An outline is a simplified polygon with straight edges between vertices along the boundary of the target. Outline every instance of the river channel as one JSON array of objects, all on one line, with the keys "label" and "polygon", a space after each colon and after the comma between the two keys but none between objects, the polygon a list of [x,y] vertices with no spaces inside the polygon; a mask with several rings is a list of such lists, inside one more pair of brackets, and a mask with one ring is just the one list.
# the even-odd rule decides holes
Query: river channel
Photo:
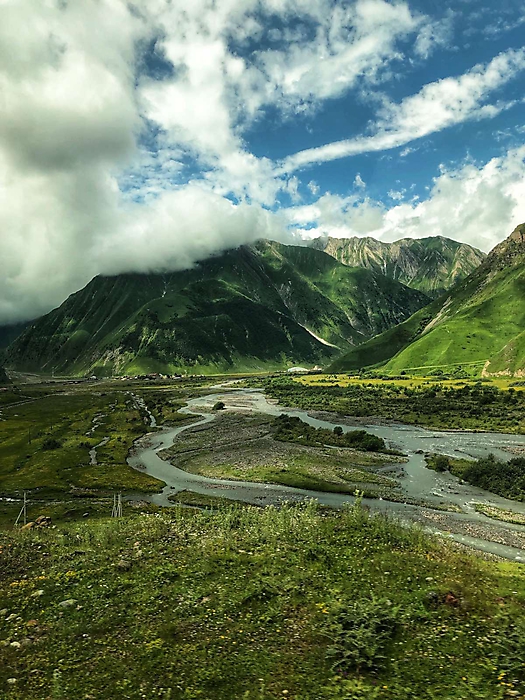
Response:
[{"label": "river channel", "polygon": [[[499,459],[508,460],[513,456],[512,449],[525,449],[525,436],[494,433],[431,430],[399,423],[359,419],[354,424],[348,416],[343,424],[311,416],[305,411],[283,407],[268,399],[260,389],[224,389],[219,392],[191,399],[181,411],[199,419],[189,424],[149,434],[146,445],[139,443],[128,461],[131,466],[165,482],[166,486],[161,493],[152,496],[151,501],[162,506],[174,506],[168,497],[183,490],[209,495],[215,495],[260,506],[313,498],[323,505],[339,508],[356,500],[350,495],[305,490],[279,485],[211,478],[183,471],[160,457],[159,453],[172,445],[175,438],[185,431],[215,421],[215,414],[210,410],[217,401],[223,401],[227,410],[248,413],[262,413],[275,416],[283,413],[300,418],[312,426],[331,428],[340,424],[344,431],[362,428],[384,439],[389,448],[400,450],[408,456],[408,462],[402,465],[404,476],[399,480],[405,496],[410,499],[424,500],[427,506],[420,506],[377,499],[363,499],[363,503],[372,510],[391,514],[406,522],[418,522],[426,529],[457,541],[470,547],[525,563],[525,527],[492,520],[475,510],[474,504],[482,503],[525,514],[525,504],[509,500],[461,482],[449,473],[437,473],[425,467],[424,451],[466,458],[480,458],[492,453]],[[446,504],[456,507],[460,512],[442,512],[431,507]]]}]

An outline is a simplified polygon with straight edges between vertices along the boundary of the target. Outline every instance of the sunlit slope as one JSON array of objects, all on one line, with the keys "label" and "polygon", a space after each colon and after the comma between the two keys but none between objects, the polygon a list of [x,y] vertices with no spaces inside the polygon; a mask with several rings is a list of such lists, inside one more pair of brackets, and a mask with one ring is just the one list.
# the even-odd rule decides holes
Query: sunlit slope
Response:
[{"label": "sunlit slope", "polygon": [[511,340],[504,348],[491,359],[485,369],[485,373],[491,374],[508,373],[516,375],[525,375],[525,331]]},{"label": "sunlit slope", "polygon": [[92,371],[102,374],[160,371],[171,372],[188,369],[201,372],[280,368],[293,363],[316,364],[325,363],[346,349],[405,319],[428,301],[423,294],[367,270],[348,268],[320,251],[263,241],[251,247],[241,247],[205,261],[191,269],[172,273],[143,275],[132,274],[96,278],[57,309],[39,320],[11,345],[7,352],[7,365],[18,369],[79,374]]},{"label": "sunlit slope", "polygon": [[428,294],[431,298],[436,298],[463,280],[480,265],[486,256],[483,252],[466,244],[439,236],[420,239],[402,239],[391,243],[387,243],[368,237],[338,238],[317,238],[310,245],[329,254],[346,265],[363,267],[382,274]]},{"label": "sunlit slope", "polygon": [[494,249],[485,262],[460,285],[452,291],[416,314],[400,326],[382,334],[336,361],[332,368],[343,372],[361,366],[386,362],[385,369],[393,372],[424,368],[432,369],[456,365],[471,365],[476,367],[476,373],[494,373],[521,374],[525,368],[524,356],[525,302],[525,224],[515,230],[508,239]]}]

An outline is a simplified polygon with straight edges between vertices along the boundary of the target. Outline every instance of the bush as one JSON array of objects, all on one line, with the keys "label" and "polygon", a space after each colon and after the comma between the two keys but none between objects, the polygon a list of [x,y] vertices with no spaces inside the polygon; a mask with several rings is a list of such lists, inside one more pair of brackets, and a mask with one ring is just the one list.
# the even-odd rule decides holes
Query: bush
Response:
[{"label": "bush", "polygon": [[449,458],[443,455],[437,455],[434,460],[434,467],[437,472],[443,472],[448,471],[450,467],[450,463]]},{"label": "bush", "polygon": [[219,401],[215,403],[212,409],[212,410],[217,411],[225,409],[225,405],[224,402],[220,401]]},{"label": "bush", "polygon": [[380,668],[387,658],[386,653],[389,645],[398,627],[398,609],[393,607],[390,600],[377,600],[373,598],[364,600],[350,601],[329,620],[326,634],[333,641],[327,651],[327,657],[333,660],[332,668],[344,671],[351,671],[372,670]]},{"label": "bush", "polygon": [[59,441],[53,438],[48,438],[43,441],[41,449],[46,451],[49,450],[53,450],[58,449],[62,447],[62,443]]},{"label": "bush", "polygon": [[386,447],[384,440],[363,430],[356,430],[343,433],[342,426],[337,426],[332,430],[325,428],[314,428],[299,418],[282,414],[273,422],[276,427],[274,439],[282,441],[295,442],[306,445],[320,447],[327,445],[342,447],[348,447],[368,451],[385,451]]}]

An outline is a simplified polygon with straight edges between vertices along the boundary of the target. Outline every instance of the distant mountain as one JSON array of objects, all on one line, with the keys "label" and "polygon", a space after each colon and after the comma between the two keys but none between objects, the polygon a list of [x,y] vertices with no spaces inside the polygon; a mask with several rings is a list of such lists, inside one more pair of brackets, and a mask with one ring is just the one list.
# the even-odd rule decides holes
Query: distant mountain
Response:
[{"label": "distant mountain", "polygon": [[3,367],[0,366],[0,386],[5,386],[11,383]]},{"label": "distant mountain", "polygon": [[14,341],[30,324],[29,322],[25,322],[21,323],[4,325],[0,325],[0,352]]},{"label": "distant mountain", "polygon": [[346,265],[354,267],[363,267],[379,273],[425,293],[432,298],[436,298],[468,276],[486,257],[485,253],[470,246],[441,236],[418,239],[402,239],[392,243],[385,243],[369,237],[337,238],[316,238],[311,243],[312,247],[324,251]]},{"label": "distant mountain", "polygon": [[192,269],[168,274],[126,275],[95,278],[82,290],[68,298],[60,307],[37,321],[8,347],[5,366],[21,370],[79,374],[89,372],[103,375],[151,372],[202,372],[281,368],[294,364],[310,365],[325,362],[351,347],[404,320],[429,301],[424,294],[369,270],[347,267],[320,250],[262,241],[252,246],[244,246],[202,262]]},{"label": "distant mountain", "polygon": [[334,362],[331,368],[335,371],[344,371],[381,363],[388,370],[396,371],[416,369],[421,370],[449,369],[459,365],[470,368],[477,375],[490,375],[525,376],[525,224],[521,224],[507,239],[497,246],[470,276],[450,292],[419,311],[406,321],[356,348]]}]

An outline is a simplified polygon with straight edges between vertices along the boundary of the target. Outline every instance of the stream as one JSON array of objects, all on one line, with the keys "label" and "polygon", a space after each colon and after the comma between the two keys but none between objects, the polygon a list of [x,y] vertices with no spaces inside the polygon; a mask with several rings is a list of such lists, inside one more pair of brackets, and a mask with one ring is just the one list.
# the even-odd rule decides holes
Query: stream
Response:
[{"label": "stream", "polygon": [[[217,401],[223,401],[227,410],[276,416],[283,413],[298,417],[312,426],[332,429],[340,424],[344,431],[364,429],[384,439],[389,448],[399,450],[408,455],[408,462],[402,465],[404,475],[399,482],[405,496],[414,499],[423,499],[428,505],[420,506],[379,499],[363,499],[363,503],[372,511],[390,514],[405,522],[418,522],[427,530],[482,551],[525,563],[525,527],[493,520],[475,510],[474,503],[482,503],[525,514],[525,503],[512,501],[467,484],[460,484],[458,479],[447,472],[438,473],[426,468],[423,452],[434,452],[456,457],[479,458],[492,453],[499,459],[508,460],[513,456],[512,449],[525,447],[525,436],[494,433],[451,432],[427,429],[404,424],[361,419],[353,424],[351,418],[345,417],[346,425],[313,417],[305,411],[283,407],[268,399],[260,389],[228,389],[190,400],[181,412],[200,419],[189,424],[149,434],[147,446],[138,445],[127,461],[132,467],[165,482],[166,486],[161,493],[153,495],[148,499],[160,506],[174,506],[168,497],[183,490],[209,495],[215,495],[260,506],[313,499],[324,505],[337,508],[356,500],[351,495],[313,491],[278,485],[206,477],[181,470],[161,458],[158,453],[172,445],[175,438],[183,432],[214,421],[216,414],[209,411]],[[451,504],[462,512],[445,512],[432,509],[432,505]]]}]

